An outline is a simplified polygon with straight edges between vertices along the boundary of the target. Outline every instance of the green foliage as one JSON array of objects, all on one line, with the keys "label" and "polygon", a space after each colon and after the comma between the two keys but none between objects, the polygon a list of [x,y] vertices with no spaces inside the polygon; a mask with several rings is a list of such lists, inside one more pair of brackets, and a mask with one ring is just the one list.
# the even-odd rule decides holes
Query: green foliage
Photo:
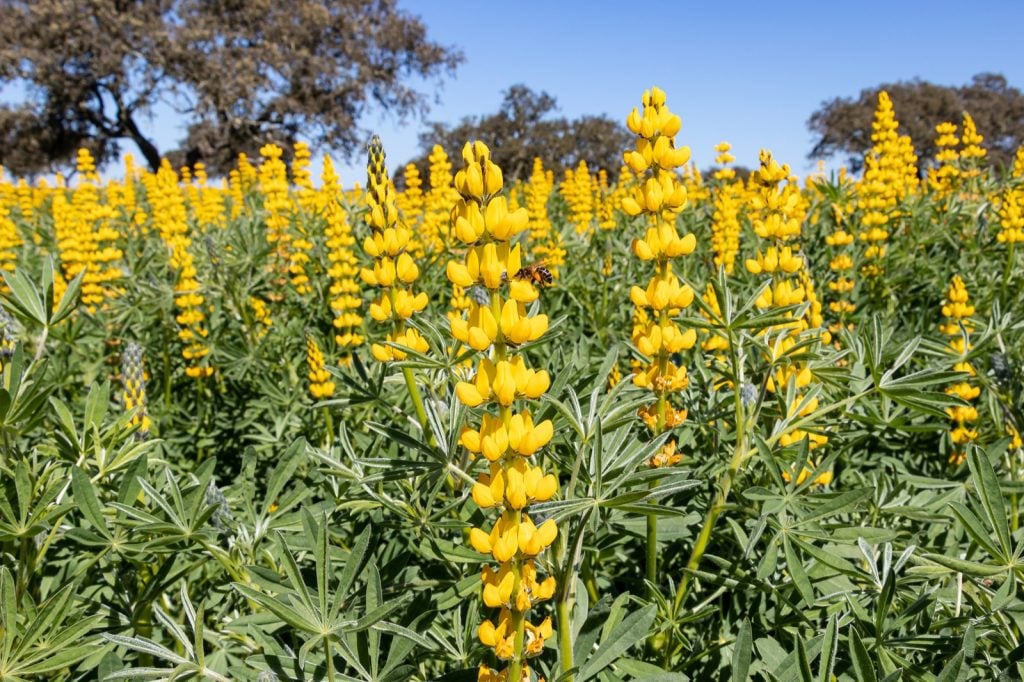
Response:
[{"label": "green foliage", "polygon": [[[826,342],[818,335],[765,330],[807,312],[807,304],[768,311],[757,306],[765,278],[709,269],[708,206],[697,203],[680,216],[701,244],[681,274],[700,292],[709,283],[719,306],[697,299],[684,324],[728,339],[726,351],[685,353],[691,383],[677,404],[690,414],[682,427],[652,439],[636,415],[650,397],[627,380],[608,386],[641,355],[630,342],[629,288],[644,280],[643,264],[624,256],[640,227],[628,223],[583,238],[561,220],[555,222],[572,257],[537,305],[553,320],[547,336],[519,350],[554,379],[534,418],[556,420],[556,437],[539,457],[559,478],[560,493],[531,512],[559,523],[559,537],[539,562],[558,582],[549,610],[557,632],[530,666],[547,680],[781,680],[844,681],[1014,679],[1022,676],[1024,530],[1020,528],[1023,461],[1006,428],[1024,426],[1024,296],[1017,262],[1001,280],[1005,257],[989,234],[975,235],[981,209],[966,202],[939,210],[922,202],[908,207],[905,235],[893,239],[884,281],[857,285],[858,323]],[[219,229],[194,225],[196,266],[207,300],[214,377],[199,382],[184,376],[175,312],[175,283],[163,242],[141,231],[125,241],[123,292],[94,314],[77,304],[80,278],[55,302],[55,277],[44,247],[26,243],[2,305],[16,321],[14,349],[3,361],[0,406],[0,680],[158,679],[467,680],[489,655],[478,641],[481,557],[465,539],[486,518],[469,494],[485,463],[472,460],[458,439],[472,412],[453,396],[468,355],[451,345],[443,310],[450,295],[443,253],[425,256],[418,285],[431,296],[430,312],[413,321],[433,349],[385,368],[364,349],[330,369],[338,388],[333,398],[314,403],[307,392],[304,335],[320,338],[330,362],[337,357],[324,271],[312,271],[314,292],[306,298],[274,281],[259,195],[248,194],[252,210]],[[967,356],[981,388],[979,433],[962,464],[950,464],[948,409],[964,404],[945,390],[964,377],[935,328],[952,271],[962,274],[978,310]],[[116,353],[127,340],[144,346],[152,434],[146,438],[136,409],[126,411]],[[824,217],[804,234],[810,270],[823,277],[828,258],[815,246],[832,227]],[[799,390],[794,380],[769,390],[768,379],[796,361],[810,366],[815,382]],[[645,576],[648,519],[657,519],[657,579]],[[820,215],[843,194],[837,184],[807,192]],[[673,438],[682,463],[656,470],[648,463]],[[261,330],[248,299],[272,300],[273,324]],[[326,262],[321,222],[310,216],[314,258]],[[829,436],[823,449],[786,438],[797,430]],[[410,370],[424,402],[421,423],[403,379]]]}]

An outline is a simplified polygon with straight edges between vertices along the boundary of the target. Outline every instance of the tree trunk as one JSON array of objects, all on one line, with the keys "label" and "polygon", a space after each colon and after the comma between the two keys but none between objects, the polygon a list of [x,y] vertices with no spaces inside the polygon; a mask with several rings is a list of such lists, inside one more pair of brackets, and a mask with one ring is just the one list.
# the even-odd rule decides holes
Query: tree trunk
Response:
[{"label": "tree trunk", "polygon": [[123,118],[124,128],[128,135],[136,144],[149,166],[151,171],[155,173],[159,168],[161,161],[161,156],[156,146],[148,139],[144,136],[131,115],[129,114]]}]

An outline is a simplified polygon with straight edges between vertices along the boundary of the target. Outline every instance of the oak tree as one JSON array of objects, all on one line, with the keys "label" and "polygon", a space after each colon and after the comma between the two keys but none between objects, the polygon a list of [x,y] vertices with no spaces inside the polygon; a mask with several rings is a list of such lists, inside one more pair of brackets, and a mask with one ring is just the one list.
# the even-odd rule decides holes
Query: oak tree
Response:
[{"label": "oak tree", "polygon": [[426,156],[433,144],[440,144],[450,155],[459,153],[467,141],[480,139],[489,146],[494,162],[503,169],[506,178],[526,180],[531,172],[534,158],[540,157],[547,169],[575,167],[580,160],[585,160],[592,172],[604,168],[615,179],[622,164],[622,151],[631,144],[630,134],[623,124],[606,116],[584,116],[574,119],[556,116],[557,100],[546,92],[536,92],[523,84],[516,84],[505,91],[498,111],[492,114],[464,118],[454,126],[434,121],[419,138],[424,154],[414,161],[424,174],[427,168]]},{"label": "oak tree", "polygon": [[[358,126],[361,118],[372,106],[402,119],[425,114],[431,98],[421,89],[451,73],[463,58],[458,50],[431,41],[421,20],[397,8],[395,0],[5,0],[0,0],[0,78],[8,103],[0,108],[0,162],[16,173],[42,172],[70,159],[79,146],[88,146],[101,161],[115,156],[122,141],[134,142],[150,167],[157,167],[163,154],[185,163],[204,161],[213,171],[224,170],[241,151],[253,153],[268,140],[288,145],[298,139],[345,154],[357,150],[368,134]],[[172,107],[187,125],[187,133],[178,150],[160,150],[145,128],[160,103]]]},{"label": "oak tree", "polygon": [[871,147],[871,125],[880,90],[886,90],[892,99],[901,133],[910,135],[922,169],[931,164],[937,151],[935,126],[948,120],[959,125],[965,112],[972,116],[988,150],[987,161],[1003,167],[1011,164],[1016,148],[1024,142],[1024,94],[999,74],[976,74],[968,85],[954,87],[942,86],[919,80],[890,83],[862,90],[857,98],[835,98],[826,102],[809,117],[808,126],[815,137],[815,144],[809,155],[811,159],[846,154],[849,167],[859,172],[865,152]]}]

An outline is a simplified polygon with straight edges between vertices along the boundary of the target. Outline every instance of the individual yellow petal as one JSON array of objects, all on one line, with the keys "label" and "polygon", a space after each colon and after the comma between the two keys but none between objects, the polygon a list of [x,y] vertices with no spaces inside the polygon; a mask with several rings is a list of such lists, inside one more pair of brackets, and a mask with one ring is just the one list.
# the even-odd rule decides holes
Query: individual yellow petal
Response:
[{"label": "individual yellow petal", "polygon": [[482,403],[485,399],[475,385],[465,382],[459,382],[456,386],[456,395],[460,402],[468,407],[476,407]]},{"label": "individual yellow petal", "polygon": [[490,554],[492,550],[491,540],[489,535],[483,531],[475,527],[470,529],[469,539],[472,547],[477,551],[484,554]]}]

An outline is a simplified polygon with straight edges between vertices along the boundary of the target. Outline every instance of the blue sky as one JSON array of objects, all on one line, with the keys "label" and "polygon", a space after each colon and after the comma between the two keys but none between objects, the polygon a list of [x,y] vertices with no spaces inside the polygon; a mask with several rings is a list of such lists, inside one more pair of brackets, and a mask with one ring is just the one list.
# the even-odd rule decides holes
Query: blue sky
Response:
[{"label": "blue sky", "polygon": [[[557,97],[561,115],[604,114],[623,121],[646,88],[655,84],[667,92],[669,106],[683,118],[683,129],[677,139],[691,147],[698,166],[711,165],[714,145],[723,139],[733,143],[738,163],[755,166],[759,149],[765,146],[800,173],[813,170],[814,163],[805,158],[813,143],[804,123],[822,101],[835,96],[850,96],[879,83],[918,77],[941,84],[960,85],[981,71],[1002,72],[1013,86],[1024,87],[1024,53],[1020,31],[1024,21],[1024,1],[943,2],[673,2],[539,1],[459,3],[434,0],[400,0],[400,6],[421,17],[435,41],[461,47],[466,59],[453,80],[446,81],[428,118],[445,121],[496,111],[506,87],[519,82]],[[417,153],[417,125],[399,129],[393,122],[368,120],[383,138],[390,160],[403,161]],[[346,181],[362,170],[348,167]]]},{"label": "blue sky", "polygon": [[[439,89],[428,120],[455,121],[464,116],[495,112],[507,87],[519,82],[557,97],[561,115],[604,114],[623,121],[648,86],[656,85],[667,91],[669,106],[684,119],[679,141],[690,146],[698,166],[707,167],[715,156],[712,147],[723,139],[732,143],[740,164],[755,166],[759,149],[765,146],[803,175],[815,166],[806,156],[812,145],[805,120],[828,97],[856,95],[863,87],[916,77],[947,85],[965,84],[976,72],[1002,72],[1013,86],[1024,88],[1024,57],[1020,32],[1024,19],[1024,0],[957,2],[674,2],[650,0],[638,2],[575,1],[455,2],[444,0],[399,0],[399,7],[422,18],[433,40],[462,49],[467,61]],[[419,122],[401,125],[391,117],[372,112],[362,123],[382,136],[391,168],[418,154]],[[173,147],[181,131],[172,115],[162,110],[147,125],[162,150]],[[338,163],[345,185],[363,179],[362,161]]]}]

